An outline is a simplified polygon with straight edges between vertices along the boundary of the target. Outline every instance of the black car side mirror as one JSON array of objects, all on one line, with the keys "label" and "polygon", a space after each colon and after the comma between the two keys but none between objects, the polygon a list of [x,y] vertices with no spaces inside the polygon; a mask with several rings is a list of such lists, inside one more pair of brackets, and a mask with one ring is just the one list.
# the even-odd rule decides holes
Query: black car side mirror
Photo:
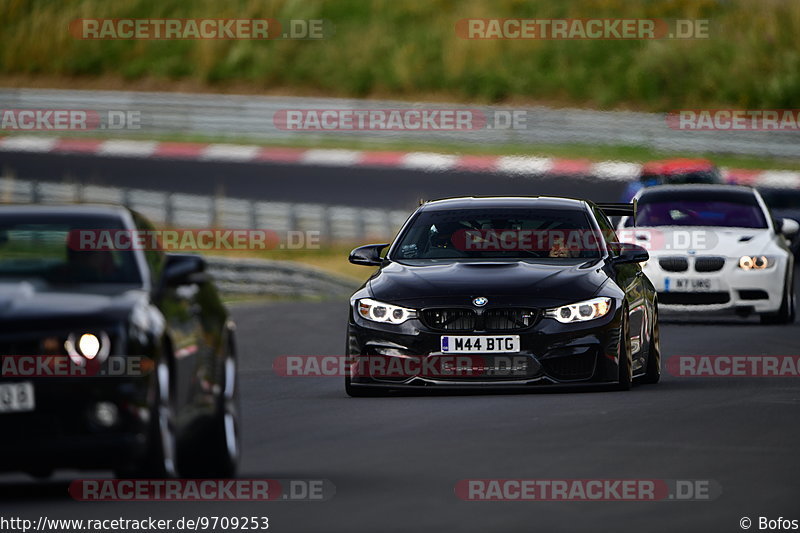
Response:
[{"label": "black car side mirror", "polygon": [[615,264],[622,264],[639,263],[647,261],[649,258],[649,253],[644,247],[630,243],[612,243],[611,248],[616,255],[612,256],[612,262]]},{"label": "black car side mirror", "polygon": [[349,262],[356,265],[375,266],[381,265],[383,260],[380,255],[381,250],[390,245],[388,244],[370,244],[353,249],[349,256]]},{"label": "black car side mirror", "polygon": [[175,286],[183,284],[198,283],[205,281],[209,278],[206,273],[206,262],[200,255],[184,254],[167,254],[163,274],[163,284],[166,286]]}]

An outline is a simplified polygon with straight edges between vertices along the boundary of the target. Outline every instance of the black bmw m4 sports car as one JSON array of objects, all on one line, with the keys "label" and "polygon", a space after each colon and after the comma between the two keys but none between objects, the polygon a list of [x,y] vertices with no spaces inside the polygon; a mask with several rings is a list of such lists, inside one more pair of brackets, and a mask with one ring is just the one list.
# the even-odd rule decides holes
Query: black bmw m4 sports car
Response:
[{"label": "black bmw m4 sports car", "polygon": [[58,468],[112,470],[121,477],[230,476],[235,474],[239,453],[234,327],[200,256],[140,249],[84,249],[72,238],[78,232],[110,232],[154,232],[154,228],[140,215],[123,207],[77,205],[69,206],[0,206],[0,433],[0,471],[21,471],[45,478]]},{"label": "black bmw m4 sports car", "polygon": [[404,225],[393,243],[363,246],[351,252],[350,263],[380,267],[351,298],[347,342],[348,363],[344,386],[350,396],[366,396],[394,390],[419,390],[527,388],[537,385],[607,384],[626,391],[636,381],[653,384],[660,379],[660,348],[656,292],[638,264],[648,259],[647,250],[636,245],[619,243],[608,217],[635,212],[635,204],[595,204],[585,200],[550,197],[466,197],[431,201],[420,206]]}]

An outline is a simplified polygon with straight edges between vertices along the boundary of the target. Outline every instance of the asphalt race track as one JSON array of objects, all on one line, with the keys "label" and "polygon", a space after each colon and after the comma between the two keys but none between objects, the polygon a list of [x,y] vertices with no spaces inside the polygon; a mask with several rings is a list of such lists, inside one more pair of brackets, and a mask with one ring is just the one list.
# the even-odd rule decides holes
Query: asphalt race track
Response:
[{"label": "asphalt race track", "polygon": [[[579,194],[597,201],[617,202],[626,186],[624,182],[576,180],[565,182],[563,176],[536,178],[474,172],[425,172],[394,168],[302,166],[287,164],[144,159],[132,157],[101,157],[69,154],[0,152],[0,175],[9,171],[19,178],[58,181],[66,180],[91,184],[161,190],[167,187],[172,192],[208,195],[224,191],[226,196],[268,201],[302,202],[399,209],[416,207],[420,198],[431,199],[461,195],[510,195]],[[580,184],[579,190],[574,187],[575,182]]]},{"label": "asphalt race track", "polygon": [[[271,531],[330,532],[423,531],[522,532],[587,531],[741,531],[739,519],[750,516],[756,531],[759,516],[799,518],[797,501],[800,382],[795,378],[693,378],[665,375],[657,386],[637,386],[630,392],[559,392],[505,395],[417,396],[353,399],[345,395],[341,378],[279,377],[272,369],[273,358],[283,355],[338,355],[344,350],[346,301],[242,304],[233,308],[238,327],[244,435],[242,478],[328,479],[336,486],[336,495],[326,502],[216,502],[196,503],[74,502],[67,494],[68,476],[41,483],[21,475],[0,476],[0,514],[35,519],[45,514],[50,518],[124,518],[269,515]],[[723,492],[713,501],[607,502],[465,502],[453,494],[458,480],[475,479],[660,479],[713,480]],[[662,317],[662,343],[666,359],[682,355],[797,355],[800,326],[760,326],[756,319],[666,317]],[[375,174],[388,189],[364,190],[359,202],[392,197],[391,190],[402,190],[405,176],[415,184],[453,184],[452,193],[464,192],[460,174],[436,175],[387,172]],[[289,195],[305,178],[342,188],[338,175],[323,169],[281,167],[287,189],[277,193]],[[613,200],[617,193],[607,183],[553,182],[546,191]],[[161,164],[161,182],[180,189],[183,177],[165,179],[176,166]],[[245,168],[237,183],[246,191]],[[481,192],[489,192],[491,185],[484,176]],[[250,183],[255,191],[260,178],[251,176]],[[125,164],[109,158],[107,164]]]},{"label": "asphalt race track", "polygon": [[[238,306],[234,312],[239,328],[244,424],[243,478],[327,478],[336,486],[336,495],[327,502],[113,503],[74,502],[66,495],[67,481],[39,483],[17,475],[0,478],[0,496],[3,516],[78,518],[129,518],[267,514],[274,531],[476,531],[736,531],[742,516],[791,517],[797,510],[795,494],[800,468],[796,462],[800,392],[796,378],[682,378],[665,375],[657,386],[638,386],[629,392],[540,393],[509,395],[429,396],[353,399],[345,396],[340,378],[279,377],[271,370],[276,355],[341,354],[347,302],[303,303]],[[455,482],[469,478],[606,479],[707,479],[719,482],[723,493],[714,501],[610,502],[465,502],[454,497]],[[682,319],[662,325],[663,347],[667,356],[700,354],[773,355],[796,354],[800,326],[761,326],[752,321],[726,320],[703,322]]]}]

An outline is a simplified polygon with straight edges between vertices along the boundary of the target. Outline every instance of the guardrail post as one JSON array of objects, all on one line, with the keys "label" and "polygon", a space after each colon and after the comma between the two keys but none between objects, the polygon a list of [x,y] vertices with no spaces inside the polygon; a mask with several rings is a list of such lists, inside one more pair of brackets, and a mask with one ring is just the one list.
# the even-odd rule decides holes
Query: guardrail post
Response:
[{"label": "guardrail post", "polygon": [[247,204],[248,215],[249,225],[251,230],[258,229],[259,227],[259,220],[256,201],[250,199]]},{"label": "guardrail post", "polygon": [[392,220],[392,212],[387,210],[384,213],[385,237],[384,242],[389,242],[394,235],[394,226]]},{"label": "guardrail post", "polygon": [[37,181],[32,181],[31,184],[31,203],[37,204],[41,202],[41,198],[40,183]]},{"label": "guardrail post", "polygon": [[299,231],[299,225],[297,209],[297,205],[292,203],[293,204],[289,204],[288,217],[289,218],[288,222],[289,222],[288,226],[290,231]]},{"label": "guardrail post", "polygon": [[174,202],[173,193],[167,193],[164,200],[165,208],[165,225],[169,227],[174,227],[175,223]]},{"label": "guardrail post", "polygon": [[357,242],[362,243],[366,242],[366,222],[363,210],[359,209],[356,211],[355,222],[355,226]]},{"label": "guardrail post", "polygon": [[331,207],[327,206],[323,206],[322,214],[321,240],[322,244],[329,246],[333,245],[334,237],[334,231]]},{"label": "guardrail post", "polygon": [[75,185],[76,187],[76,198],[75,198],[77,203],[84,203],[86,202],[85,195],[85,189],[84,185],[78,182],[77,181]]}]

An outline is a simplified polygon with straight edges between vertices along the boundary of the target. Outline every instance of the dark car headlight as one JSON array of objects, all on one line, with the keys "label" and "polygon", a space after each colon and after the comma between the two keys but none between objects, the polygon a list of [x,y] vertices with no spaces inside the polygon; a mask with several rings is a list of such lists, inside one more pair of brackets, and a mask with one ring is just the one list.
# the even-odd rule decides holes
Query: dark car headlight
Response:
[{"label": "dark car headlight", "polygon": [[416,317],[416,311],[414,310],[366,298],[357,300],[356,305],[357,311],[360,316],[368,320],[381,323],[400,324],[408,320]]},{"label": "dark car headlight", "polygon": [[111,343],[109,336],[105,331],[96,331],[92,332],[70,333],[67,338],[64,344],[65,349],[73,362],[77,365],[83,366],[88,361],[104,362],[110,353]]},{"label": "dark car headlight", "polygon": [[599,297],[593,299],[546,310],[545,317],[553,318],[562,323],[584,322],[600,318],[608,314],[612,307],[611,298],[605,297]]}]

